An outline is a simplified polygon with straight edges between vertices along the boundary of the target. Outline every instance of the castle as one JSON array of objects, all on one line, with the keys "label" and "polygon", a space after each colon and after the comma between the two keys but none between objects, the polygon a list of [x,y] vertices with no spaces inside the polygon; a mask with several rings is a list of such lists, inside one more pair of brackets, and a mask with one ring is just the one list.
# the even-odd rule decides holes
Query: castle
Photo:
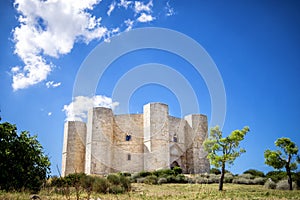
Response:
[{"label": "castle", "polygon": [[198,173],[209,172],[210,165],[202,145],[207,136],[208,127],[207,122],[207,116],[199,114],[186,115],[183,119],[174,117],[169,115],[168,105],[160,103],[150,103],[143,106],[143,114],[136,114],[114,115],[110,108],[96,107],[89,110],[87,123],[76,121],[69,121],[65,123],[64,130],[64,140],[62,158],[62,176],[72,173],[84,172],[87,174],[105,174],[123,171],[130,172],[149,171],[177,166],[181,167],[184,173]]}]

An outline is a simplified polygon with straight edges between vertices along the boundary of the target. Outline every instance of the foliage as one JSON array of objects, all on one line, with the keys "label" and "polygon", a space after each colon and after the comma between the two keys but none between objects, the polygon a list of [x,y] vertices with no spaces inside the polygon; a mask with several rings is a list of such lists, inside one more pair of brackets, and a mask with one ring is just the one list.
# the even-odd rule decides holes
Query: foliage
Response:
[{"label": "foliage", "polygon": [[221,171],[219,169],[215,168],[211,168],[210,170],[210,174],[217,174],[215,175],[221,174]]},{"label": "foliage", "polygon": [[250,174],[256,177],[265,177],[265,176],[264,172],[257,170],[254,169],[251,169],[244,171],[243,174]]},{"label": "foliage", "polygon": [[175,175],[182,174],[182,169],[180,167],[176,166],[172,169],[174,171]]},{"label": "foliage", "polygon": [[273,181],[277,183],[278,181],[283,179],[287,176],[286,172],[282,171],[271,171],[267,173],[266,176],[266,177],[271,179]]},{"label": "foliage", "polygon": [[288,181],[290,189],[291,191],[292,189],[292,171],[296,170],[297,168],[297,164],[300,163],[300,159],[298,153],[298,149],[297,145],[288,138],[280,138],[275,141],[275,145],[281,149],[282,150],[277,150],[273,151],[269,150],[269,149],[264,152],[265,162],[266,164],[275,168],[276,169],[280,169],[285,168],[288,177]]},{"label": "foliage", "polygon": [[146,177],[145,176],[144,183],[149,184],[157,184],[158,179],[157,176],[154,175],[150,175]]},{"label": "foliage", "polygon": [[249,132],[249,128],[245,127],[241,130],[235,130],[231,132],[231,134],[226,137],[223,137],[221,131],[218,126],[211,128],[209,137],[204,141],[204,147],[208,154],[207,158],[208,157],[212,165],[213,165],[218,168],[221,167],[221,175],[219,185],[219,190],[222,190],[223,186],[224,177],[225,171],[225,165],[226,163],[231,164],[233,164],[234,160],[238,157],[243,153],[245,152],[245,150],[239,146],[241,141],[243,140],[247,132]]},{"label": "foliage", "polygon": [[37,136],[31,136],[29,132],[23,130],[18,136],[16,126],[6,122],[0,124],[0,188],[6,190],[24,190],[36,191],[40,190],[41,186],[45,181],[50,171],[50,162],[48,156],[44,155],[42,146],[37,139]]}]

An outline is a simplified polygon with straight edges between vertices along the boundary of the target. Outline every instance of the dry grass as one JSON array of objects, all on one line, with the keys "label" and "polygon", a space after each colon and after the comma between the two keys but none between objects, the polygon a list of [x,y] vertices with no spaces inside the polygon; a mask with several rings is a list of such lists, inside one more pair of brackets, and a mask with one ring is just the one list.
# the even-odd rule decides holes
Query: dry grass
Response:
[{"label": "dry grass", "polygon": [[[218,184],[170,184],[156,185],[136,184],[132,184],[133,188],[131,192],[123,194],[116,195],[110,194],[97,194],[93,193],[91,197],[96,200],[96,199],[107,200],[116,200],[120,199],[135,200],[143,199],[150,200],[160,199],[163,200],[168,199],[172,200],[181,199],[221,199],[225,200],[230,199],[266,199],[270,200],[281,199],[300,199],[300,190],[288,191],[265,189],[264,187],[257,185],[247,185],[225,184],[224,187],[224,191],[220,192],[218,190]],[[0,199],[12,200],[19,199],[29,199],[31,194],[23,193],[10,193],[0,192]],[[67,199],[65,196],[58,194],[53,191],[49,190],[42,190],[39,195],[42,200],[52,199],[57,200]],[[86,199],[87,195],[85,193],[81,193],[81,199]],[[71,194],[71,200],[76,199],[75,194]]]}]

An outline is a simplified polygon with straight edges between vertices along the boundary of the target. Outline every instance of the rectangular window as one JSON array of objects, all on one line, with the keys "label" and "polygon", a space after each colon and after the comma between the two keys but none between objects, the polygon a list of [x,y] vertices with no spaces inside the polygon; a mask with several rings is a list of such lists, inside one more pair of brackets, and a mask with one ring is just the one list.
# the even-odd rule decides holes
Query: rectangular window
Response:
[{"label": "rectangular window", "polygon": [[127,156],[127,160],[131,160],[131,154],[128,154]]}]

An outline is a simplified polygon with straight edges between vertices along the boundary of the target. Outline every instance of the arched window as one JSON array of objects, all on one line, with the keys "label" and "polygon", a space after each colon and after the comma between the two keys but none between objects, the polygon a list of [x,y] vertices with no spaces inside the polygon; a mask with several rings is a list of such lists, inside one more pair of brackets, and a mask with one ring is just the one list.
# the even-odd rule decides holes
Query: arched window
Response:
[{"label": "arched window", "polygon": [[131,135],[130,134],[126,134],[125,140],[128,141],[132,140],[131,139]]},{"label": "arched window", "polygon": [[173,138],[173,142],[178,142],[178,139],[177,134],[174,134]]}]

